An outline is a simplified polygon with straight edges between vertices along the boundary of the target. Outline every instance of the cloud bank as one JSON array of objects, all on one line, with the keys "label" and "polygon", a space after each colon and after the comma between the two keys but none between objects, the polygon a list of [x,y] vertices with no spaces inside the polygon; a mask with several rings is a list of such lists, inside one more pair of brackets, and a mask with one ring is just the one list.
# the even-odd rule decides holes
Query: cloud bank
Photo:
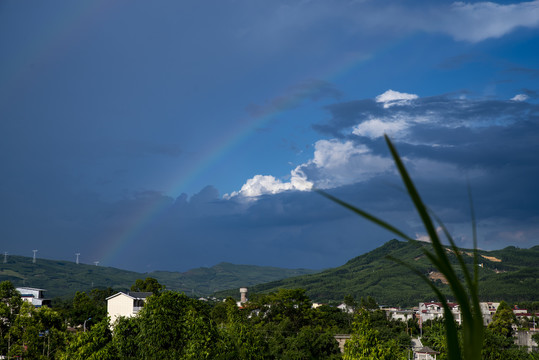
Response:
[{"label": "cloud bank", "polygon": [[[390,239],[391,235],[362,220],[309,189],[322,188],[387,220],[420,239],[424,239],[422,228],[403,190],[382,137],[382,131],[391,131],[395,143],[426,202],[444,221],[460,246],[472,246],[466,182],[470,180],[478,223],[480,247],[487,249],[511,244],[526,247],[537,244],[538,225],[536,180],[539,176],[539,105],[523,100],[463,99],[457,94],[422,97],[409,95],[378,97],[334,104],[326,108],[330,116],[329,121],[315,125],[322,138],[315,143],[312,158],[291,170],[290,176],[254,175],[236,192],[222,198],[211,185],[190,198],[183,194],[175,199],[157,192],[134,193],[117,202],[105,202],[94,194],[85,194],[65,204],[56,200],[65,198],[65,188],[51,186],[46,194],[34,193],[31,202],[25,194],[12,193],[2,200],[12,210],[6,219],[11,225],[2,229],[2,237],[14,240],[30,239],[25,246],[40,246],[38,233],[51,235],[68,253],[81,252],[88,263],[99,259],[106,266],[108,261],[128,269],[143,264],[148,271],[158,269],[184,270],[202,265],[210,266],[221,261],[292,267],[322,268],[341,264],[357,254],[373,249]],[[120,241],[115,253],[103,258],[111,244]],[[164,257],[156,249],[164,249],[175,257]],[[149,209],[160,209],[151,212],[152,216],[140,219],[140,214],[149,214]],[[143,228],[132,222],[137,218],[144,222]],[[387,101],[398,102],[388,108]]]}]

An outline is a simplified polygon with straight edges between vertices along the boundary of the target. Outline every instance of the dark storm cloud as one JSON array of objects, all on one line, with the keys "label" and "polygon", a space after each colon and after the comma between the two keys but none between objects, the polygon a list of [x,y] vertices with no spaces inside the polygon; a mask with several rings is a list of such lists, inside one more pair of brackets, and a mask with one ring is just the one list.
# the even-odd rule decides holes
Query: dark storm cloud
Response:
[{"label": "dark storm cloud", "polygon": [[[399,123],[401,127],[391,133],[392,138],[428,204],[448,223],[458,229],[461,223],[469,222],[469,214],[466,182],[470,183],[474,204],[480,224],[484,231],[482,238],[488,246],[504,244],[532,244],[537,241],[537,206],[539,199],[536,182],[539,174],[539,105],[523,101],[486,99],[468,99],[451,94],[416,99],[404,104],[386,107],[384,103],[366,100],[335,104],[327,107],[332,117],[327,123],[315,125],[315,128],[325,134],[354,141],[358,144],[365,145],[375,153],[387,155],[387,147],[380,133],[369,131],[368,126],[380,126],[383,122],[391,132],[391,124]],[[379,198],[366,201],[367,205],[375,208],[382,203],[387,210],[386,196],[378,193]],[[404,211],[403,202],[395,202],[392,208]],[[372,184],[362,184],[362,187],[370,189]],[[373,181],[379,181],[383,178],[379,176]],[[526,92],[534,95],[534,89]],[[364,131],[353,131],[360,128]]]},{"label": "dark storm cloud", "polygon": [[515,122],[520,120],[537,119],[539,115],[539,106],[525,102],[502,100],[476,100],[456,97],[458,94],[442,95],[415,99],[412,104],[395,105],[384,109],[384,103],[370,99],[334,104],[327,107],[332,117],[329,123],[318,125],[314,128],[333,134],[338,134],[350,127],[369,119],[381,117],[387,118],[396,116],[419,117],[426,117],[429,123],[434,123],[446,128],[460,125],[474,127],[472,126],[493,125],[497,123]]},{"label": "dark storm cloud", "polygon": [[314,79],[309,79],[292,86],[285,91],[285,95],[279,96],[269,100],[266,104],[262,105],[253,104],[249,105],[246,109],[249,114],[254,117],[263,116],[295,108],[301,105],[305,100],[318,101],[328,98],[338,100],[343,94],[332,84],[325,81]]},{"label": "dark storm cloud", "polygon": [[528,96],[529,98],[536,99],[539,97],[539,93],[538,92],[534,90],[528,89],[524,88],[526,89],[522,89],[522,92]]},{"label": "dark storm cloud", "polygon": [[539,77],[539,69],[524,67],[513,67],[506,70],[506,71],[511,73],[522,74],[529,77],[534,79]]},{"label": "dark storm cloud", "polygon": [[472,62],[479,62],[484,60],[484,56],[479,54],[471,53],[467,53],[451,57],[445,60],[439,64],[439,67],[446,70],[451,69],[455,69]]}]

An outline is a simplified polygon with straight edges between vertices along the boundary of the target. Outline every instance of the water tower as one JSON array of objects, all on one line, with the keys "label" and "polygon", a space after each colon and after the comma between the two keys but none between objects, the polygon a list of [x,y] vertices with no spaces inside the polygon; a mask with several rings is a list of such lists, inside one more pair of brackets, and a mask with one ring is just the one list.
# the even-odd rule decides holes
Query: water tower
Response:
[{"label": "water tower", "polygon": [[247,295],[248,289],[246,288],[240,288],[240,303],[245,303],[247,300]]}]

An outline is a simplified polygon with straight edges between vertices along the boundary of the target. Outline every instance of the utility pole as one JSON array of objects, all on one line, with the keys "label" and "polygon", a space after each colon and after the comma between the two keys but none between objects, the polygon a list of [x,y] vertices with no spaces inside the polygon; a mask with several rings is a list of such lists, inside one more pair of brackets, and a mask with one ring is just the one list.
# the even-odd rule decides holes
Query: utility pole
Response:
[{"label": "utility pole", "polygon": [[36,254],[38,250],[32,250],[33,252],[33,262],[35,265],[36,261]]},{"label": "utility pole", "polygon": [[4,258],[3,262],[4,264],[7,263],[7,258],[8,252],[4,252]]}]

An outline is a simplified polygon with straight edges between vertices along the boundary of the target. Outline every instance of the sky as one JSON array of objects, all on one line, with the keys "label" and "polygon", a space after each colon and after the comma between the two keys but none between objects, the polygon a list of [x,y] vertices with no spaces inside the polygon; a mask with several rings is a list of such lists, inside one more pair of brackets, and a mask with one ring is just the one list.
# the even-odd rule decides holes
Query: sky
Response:
[{"label": "sky", "polygon": [[390,136],[427,204],[449,229],[459,247],[473,247],[470,202],[477,220],[478,247],[489,250],[513,246],[527,249],[539,242],[539,2],[478,2],[369,0],[215,1],[66,1],[28,2],[9,0],[0,2],[0,252],[45,258],[75,261],[78,252],[81,262],[145,272],[157,270],[183,271],[220,262],[317,269],[337,266],[395,237],[324,198],[312,189],[321,189],[389,221],[415,239],[428,240],[401,183],[383,136]]}]

